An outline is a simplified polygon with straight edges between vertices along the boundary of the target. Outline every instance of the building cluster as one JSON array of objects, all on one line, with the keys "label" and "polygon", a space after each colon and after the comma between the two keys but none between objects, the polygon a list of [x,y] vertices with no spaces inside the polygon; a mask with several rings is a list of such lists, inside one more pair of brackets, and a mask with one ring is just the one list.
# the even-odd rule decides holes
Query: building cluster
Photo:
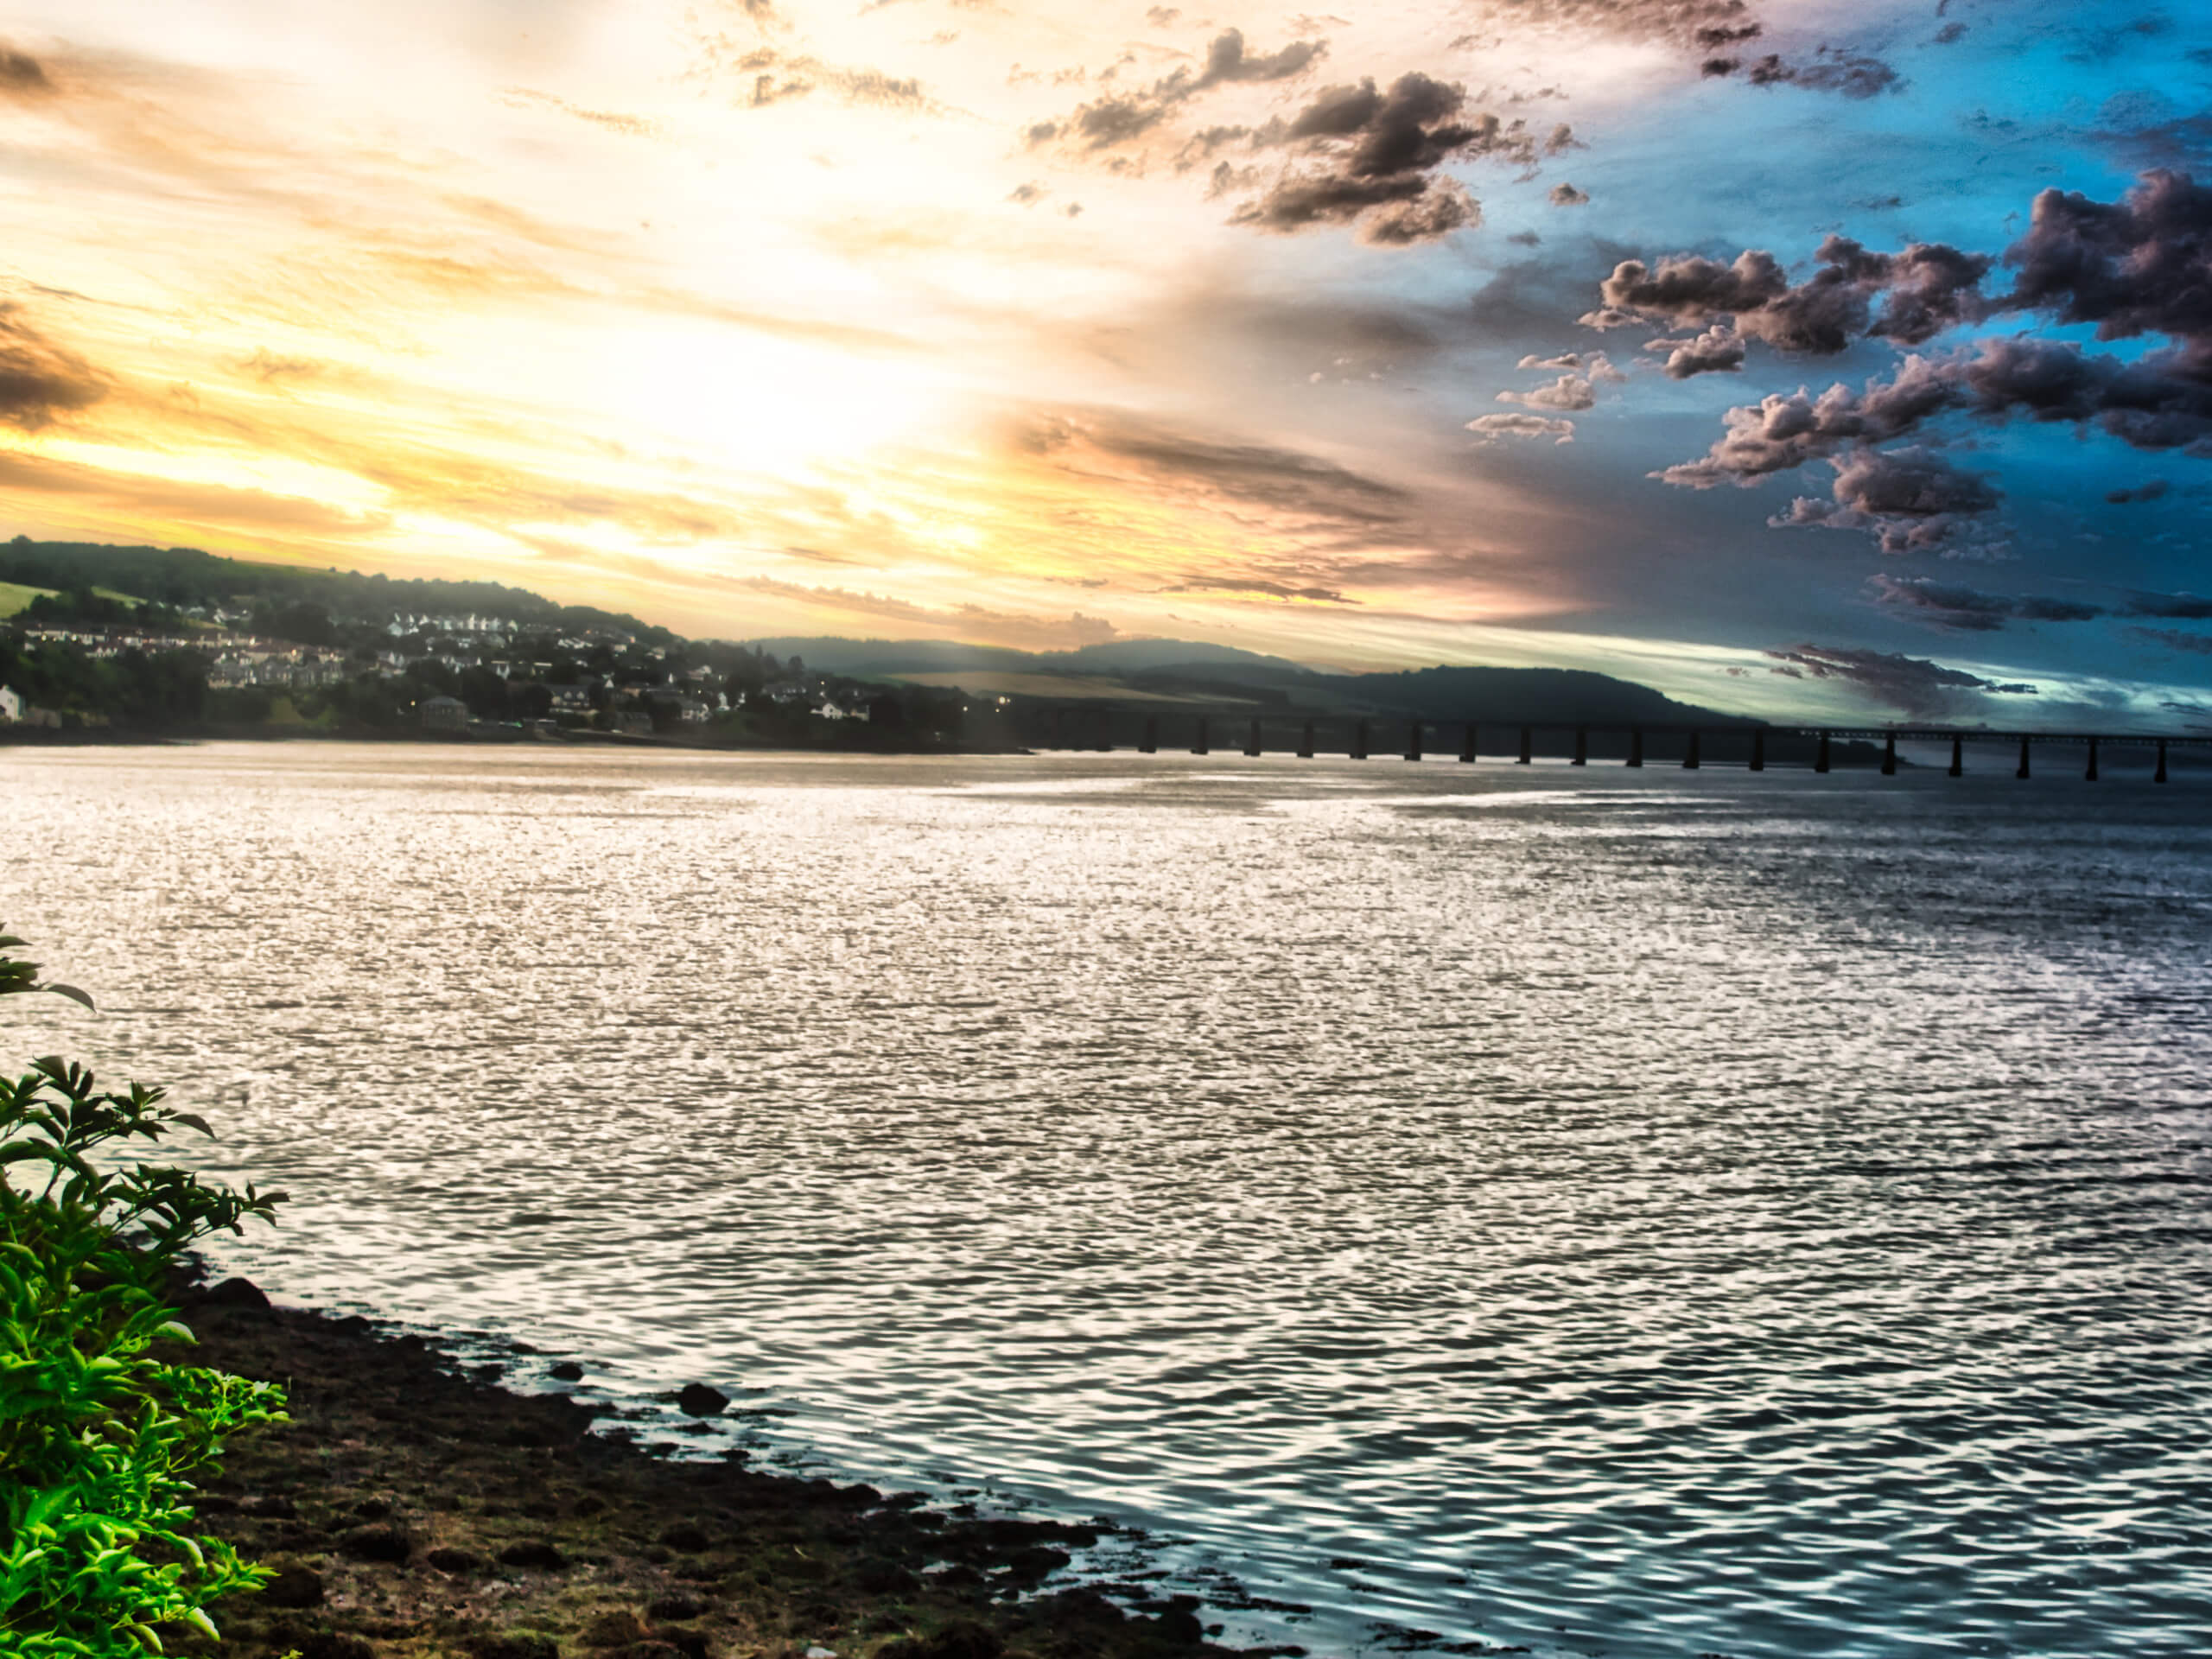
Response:
[{"label": "building cluster", "polygon": [[[191,652],[204,664],[207,686],[214,692],[346,696],[343,715],[372,707],[426,729],[446,732],[585,729],[628,734],[700,729],[748,710],[790,721],[865,721],[879,716],[880,692],[843,678],[808,672],[798,658],[785,662],[762,651],[724,645],[646,644],[627,632],[548,626],[496,615],[391,614],[384,619],[334,619],[308,607],[311,643],[242,630],[271,624],[268,612],[197,607],[165,613],[166,630],[122,619],[96,624],[17,621],[11,631],[22,643],[57,645],[91,658]],[[0,724],[61,723],[13,690],[0,694]]]},{"label": "building cluster", "polygon": [[285,690],[308,690],[334,684],[353,677],[344,656],[303,648],[249,642],[218,652],[208,664],[207,682],[211,688],[234,689],[253,686]]}]

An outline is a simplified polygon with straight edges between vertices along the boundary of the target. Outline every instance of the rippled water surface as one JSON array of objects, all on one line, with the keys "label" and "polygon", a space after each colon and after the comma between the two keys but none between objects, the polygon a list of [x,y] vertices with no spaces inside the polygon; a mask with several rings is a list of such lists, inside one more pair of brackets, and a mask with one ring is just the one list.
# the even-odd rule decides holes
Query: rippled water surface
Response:
[{"label": "rippled water surface", "polygon": [[1142,1522],[1182,1582],[1224,1570],[1275,1609],[1230,1613],[1231,1630],[1328,1651],[1471,1642],[1611,1656],[2202,1655],[2212,1618],[2212,785],[2036,780],[1135,757],[874,760],[301,745],[0,753],[8,802],[0,913],[105,1009],[8,1007],[10,1051],[66,1050],[175,1089],[225,1132],[213,1166],[296,1193],[283,1225],[233,1255],[280,1295],[501,1332],[590,1360],[599,1386],[636,1393],[699,1376],[742,1393],[756,1440],[884,1478],[965,1480],[1043,1508]]}]

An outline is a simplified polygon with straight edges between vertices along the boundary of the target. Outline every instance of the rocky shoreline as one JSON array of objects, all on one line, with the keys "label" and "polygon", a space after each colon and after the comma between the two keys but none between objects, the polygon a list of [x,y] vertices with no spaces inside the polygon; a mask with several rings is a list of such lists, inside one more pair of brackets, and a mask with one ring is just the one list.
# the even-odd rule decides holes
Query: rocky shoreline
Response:
[{"label": "rocky shoreline", "polygon": [[[286,1384],[291,1421],[240,1435],[195,1500],[205,1529],[278,1570],[272,1585],[216,1609],[221,1649],[188,1630],[163,1631],[170,1652],[334,1659],[1189,1659],[1236,1650],[1210,1647],[1195,1598],[1147,1596],[1143,1586],[1111,1586],[1129,1612],[1095,1586],[1057,1583],[1073,1551],[1099,1541],[1094,1527],[941,1511],[914,1495],[752,1470],[734,1448],[718,1461],[673,1461],[588,1429],[599,1411],[559,1394],[525,1397],[499,1387],[496,1365],[465,1368],[423,1338],[381,1332],[366,1319],[271,1306],[257,1287],[237,1279],[177,1291],[184,1321],[200,1338],[194,1362]],[[686,1409],[718,1413],[721,1398],[708,1389],[684,1401]],[[1294,1659],[1300,1647],[1242,1650]]]}]

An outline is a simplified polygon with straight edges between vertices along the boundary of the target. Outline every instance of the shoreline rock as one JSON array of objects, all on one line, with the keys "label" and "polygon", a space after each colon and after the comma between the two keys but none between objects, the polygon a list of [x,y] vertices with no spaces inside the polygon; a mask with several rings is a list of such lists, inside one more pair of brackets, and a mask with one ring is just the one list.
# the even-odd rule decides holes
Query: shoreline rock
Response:
[{"label": "shoreline rock", "polygon": [[[521,1396],[455,1370],[420,1338],[381,1336],[365,1320],[267,1305],[237,1282],[177,1291],[185,1321],[200,1338],[194,1362],[288,1384],[293,1421],[239,1437],[197,1503],[203,1528],[280,1572],[270,1592],[218,1607],[223,1654],[270,1659],[296,1647],[304,1659],[802,1659],[812,1649],[848,1659],[1188,1659],[1220,1653],[1186,1605],[1163,1605],[1154,1616],[1125,1612],[1093,1586],[1047,1585],[1098,1530],[1069,1522],[964,1517],[930,1510],[917,1496],[748,1469],[739,1456],[715,1462],[673,1462],[588,1431],[595,1413],[564,1395]],[[215,1645],[184,1630],[162,1632],[170,1654],[215,1655]],[[1251,1656],[1303,1654],[1280,1647],[1242,1650]]]}]

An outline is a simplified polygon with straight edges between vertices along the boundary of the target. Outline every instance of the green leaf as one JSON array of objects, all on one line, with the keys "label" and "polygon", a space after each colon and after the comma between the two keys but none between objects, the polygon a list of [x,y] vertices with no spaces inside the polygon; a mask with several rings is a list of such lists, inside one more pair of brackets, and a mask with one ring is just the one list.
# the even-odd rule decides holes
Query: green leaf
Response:
[{"label": "green leaf", "polygon": [[87,1009],[96,1010],[93,1000],[88,994],[75,987],[56,982],[50,982],[41,986],[37,988],[63,996],[79,1003]]}]

